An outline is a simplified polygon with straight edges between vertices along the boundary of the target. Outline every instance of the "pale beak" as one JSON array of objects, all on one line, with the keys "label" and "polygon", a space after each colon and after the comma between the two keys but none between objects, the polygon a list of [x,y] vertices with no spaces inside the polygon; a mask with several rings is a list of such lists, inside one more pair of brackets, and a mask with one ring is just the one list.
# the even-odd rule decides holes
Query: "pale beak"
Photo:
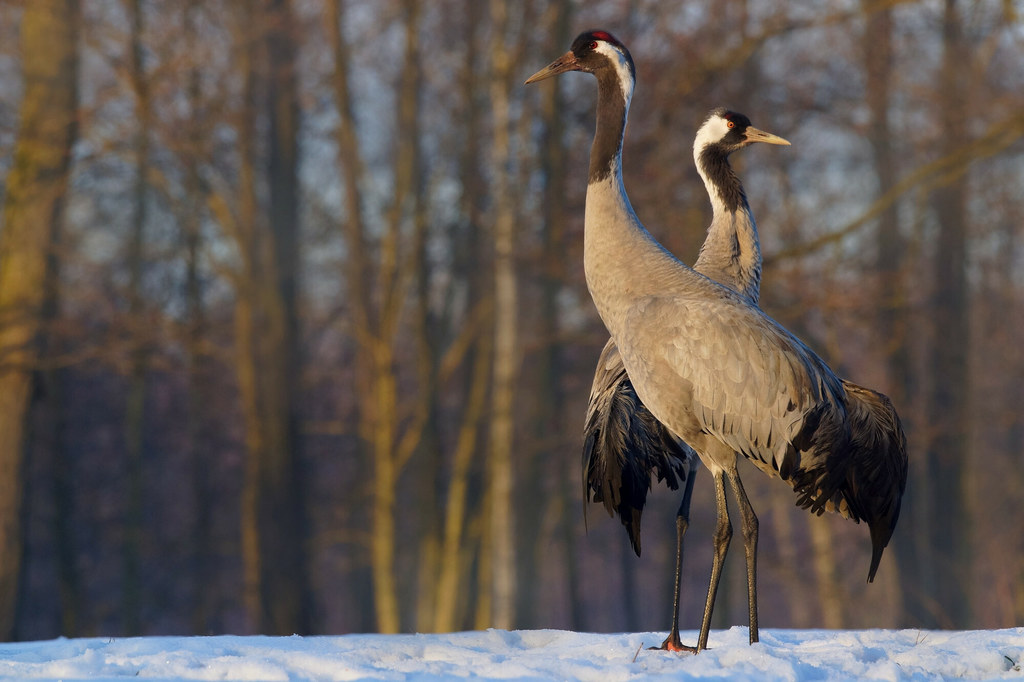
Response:
[{"label": "pale beak", "polygon": [[745,132],[745,137],[748,142],[759,142],[776,145],[790,146],[792,144],[785,139],[775,135],[750,126],[748,126]]},{"label": "pale beak", "polygon": [[569,51],[533,75],[524,82],[528,84],[549,78],[564,72],[575,70],[580,70],[579,64],[573,52]]}]

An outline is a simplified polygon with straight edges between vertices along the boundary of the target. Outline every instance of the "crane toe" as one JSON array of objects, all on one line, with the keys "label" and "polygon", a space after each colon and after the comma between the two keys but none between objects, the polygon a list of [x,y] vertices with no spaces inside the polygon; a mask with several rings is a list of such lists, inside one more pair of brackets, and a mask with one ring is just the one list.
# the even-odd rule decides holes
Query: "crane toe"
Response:
[{"label": "crane toe", "polygon": [[650,647],[650,650],[657,650],[670,651],[680,653],[687,653],[696,654],[700,651],[695,647],[683,644],[680,639],[678,632],[671,632],[659,647]]}]

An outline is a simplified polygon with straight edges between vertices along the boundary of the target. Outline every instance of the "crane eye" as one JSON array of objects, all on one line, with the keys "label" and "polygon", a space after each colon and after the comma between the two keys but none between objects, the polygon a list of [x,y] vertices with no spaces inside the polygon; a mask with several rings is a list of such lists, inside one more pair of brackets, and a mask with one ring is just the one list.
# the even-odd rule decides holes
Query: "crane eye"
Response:
[{"label": "crane eye", "polygon": [[597,41],[592,41],[589,45],[589,49],[593,50],[597,50],[598,45]]},{"label": "crane eye", "polygon": [[731,121],[727,121],[727,127],[731,129],[735,127],[735,123],[734,122],[730,120]]}]

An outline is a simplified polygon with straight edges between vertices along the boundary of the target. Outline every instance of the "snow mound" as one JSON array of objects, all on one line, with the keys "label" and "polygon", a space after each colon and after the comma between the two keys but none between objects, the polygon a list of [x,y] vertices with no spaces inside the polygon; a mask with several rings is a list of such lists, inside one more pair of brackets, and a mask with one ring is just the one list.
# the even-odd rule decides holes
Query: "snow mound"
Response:
[{"label": "snow mound", "polygon": [[[361,635],[298,637],[225,636],[66,639],[0,644],[0,678],[71,680],[111,680],[130,678],[189,680],[440,680],[464,678],[503,680],[575,680],[601,682],[620,680],[938,680],[961,679],[984,680],[1024,678],[1024,628],[984,631],[863,630],[851,631],[761,629],[761,643],[748,646],[746,628],[712,632],[710,649],[696,656],[646,650],[662,641],[665,633],[597,634],[550,630],[507,631],[501,630],[423,635]],[[685,632],[683,642],[695,642],[696,632]]]}]

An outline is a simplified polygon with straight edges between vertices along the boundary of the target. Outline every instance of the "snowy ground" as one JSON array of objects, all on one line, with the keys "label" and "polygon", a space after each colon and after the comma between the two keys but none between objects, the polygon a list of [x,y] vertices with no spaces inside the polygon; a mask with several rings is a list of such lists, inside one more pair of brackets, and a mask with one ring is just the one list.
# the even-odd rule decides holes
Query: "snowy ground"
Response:
[{"label": "snowy ground", "polygon": [[[885,631],[762,630],[760,644],[748,646],[746,628],[712,632],[711,649],[695,657],[641,649],[659,643],[665,633],[595,634],[550,630],[469,632],[439,635],[353,635],[330,637],[159,637],[128,639],[82,639],[0,644],[0,677],[27,679],[96,680],[138,677],[187,680],[355,680],[359,679],[432,680],[467,678],[513,680],[590,680],[599,681],[653,679],[752,680],[923,680],[1024,678],[1024,628],[990,631]],[[695,641],[695,632],[686,632],[683,641]]]}]

